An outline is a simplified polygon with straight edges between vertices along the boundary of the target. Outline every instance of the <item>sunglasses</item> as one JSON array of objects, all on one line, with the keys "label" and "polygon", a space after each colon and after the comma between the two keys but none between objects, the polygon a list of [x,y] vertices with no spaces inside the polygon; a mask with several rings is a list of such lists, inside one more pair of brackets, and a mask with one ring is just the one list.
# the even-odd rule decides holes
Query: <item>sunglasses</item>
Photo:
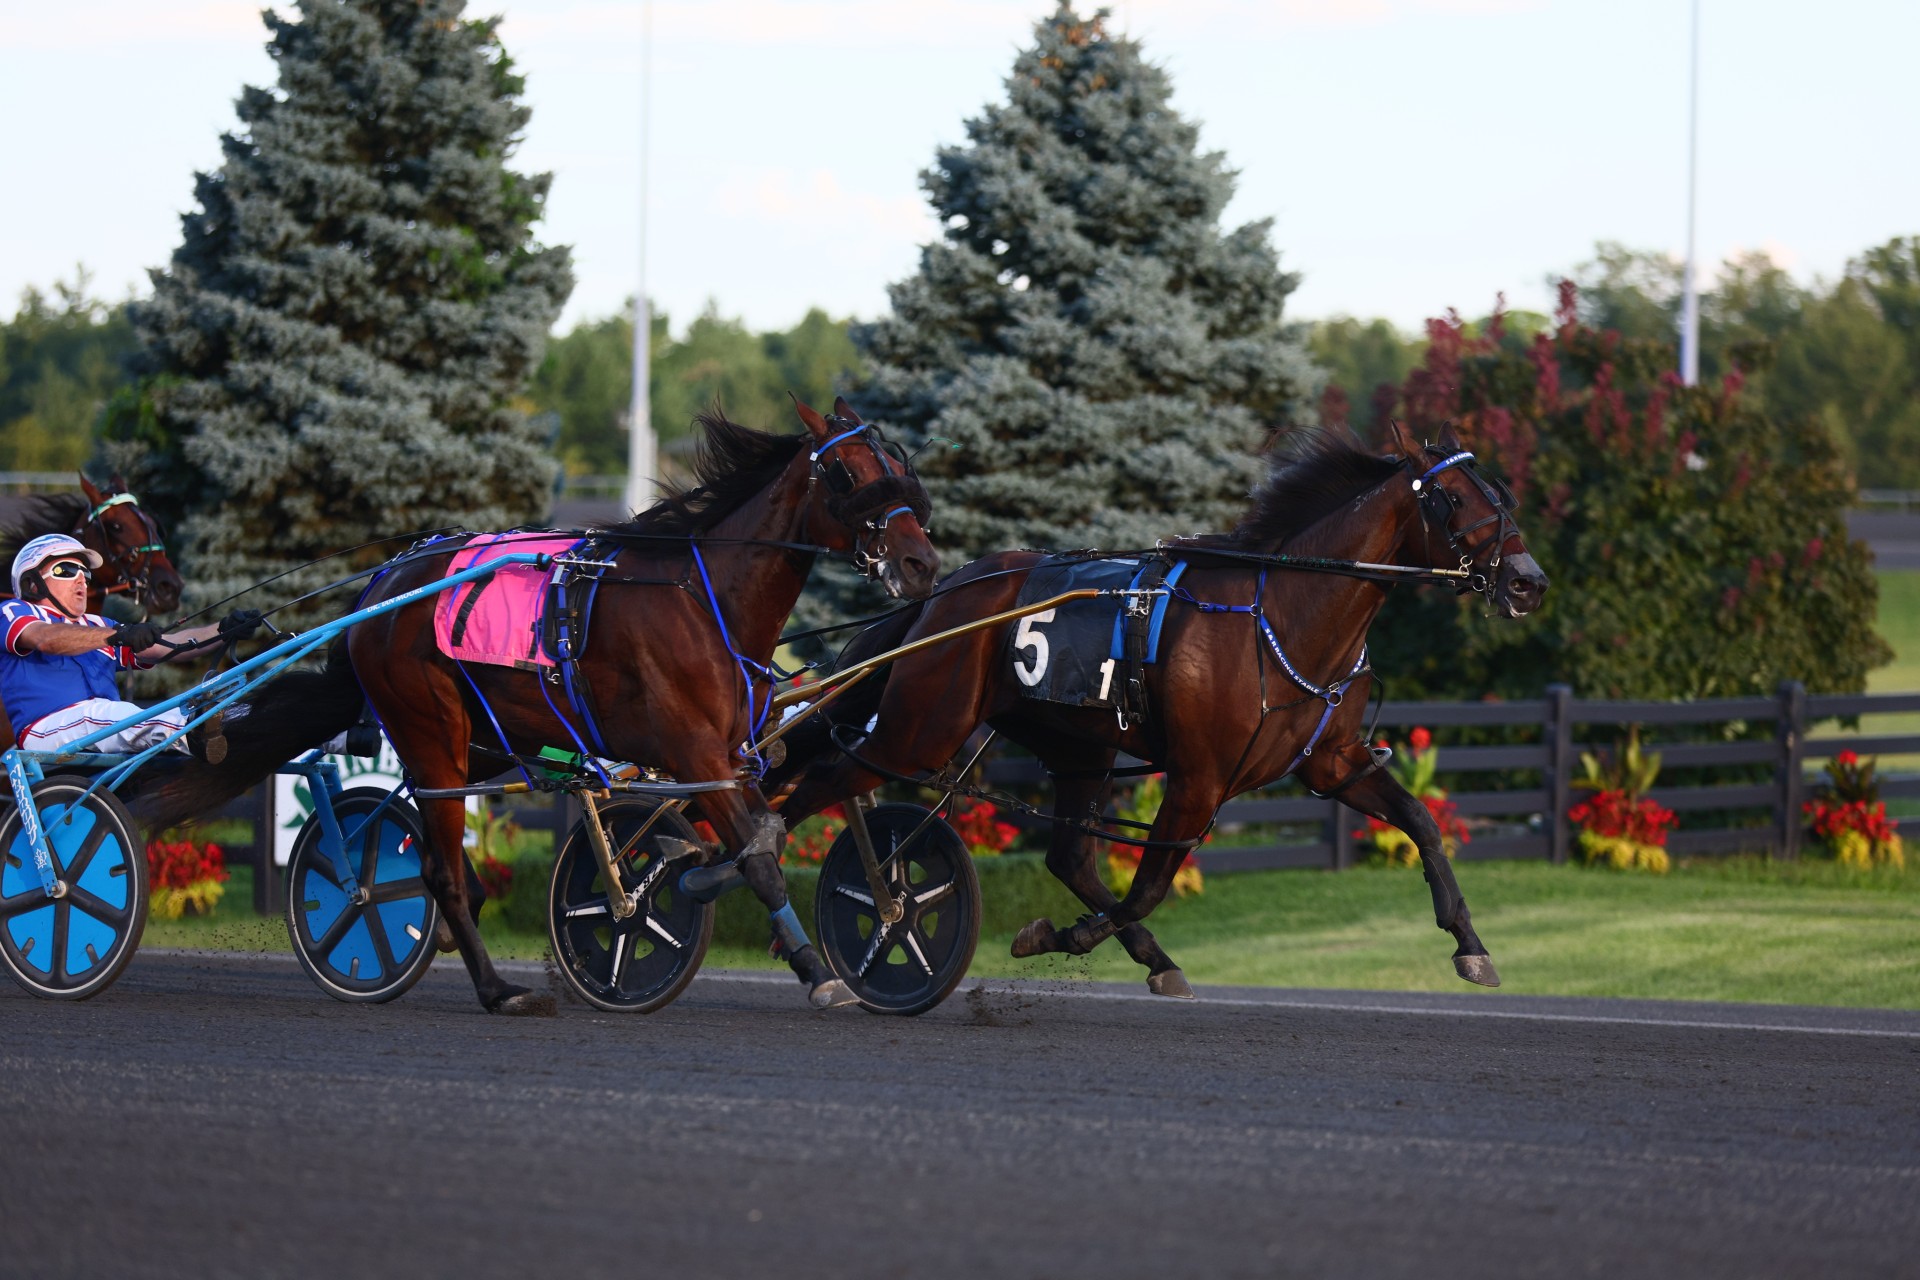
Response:
[{"label": "sunglasses", "polygon": [[46,577],[63,581],[75,579],[92,580],[92,571],[80,562],[68,560],[55,563],[43,571]]}]

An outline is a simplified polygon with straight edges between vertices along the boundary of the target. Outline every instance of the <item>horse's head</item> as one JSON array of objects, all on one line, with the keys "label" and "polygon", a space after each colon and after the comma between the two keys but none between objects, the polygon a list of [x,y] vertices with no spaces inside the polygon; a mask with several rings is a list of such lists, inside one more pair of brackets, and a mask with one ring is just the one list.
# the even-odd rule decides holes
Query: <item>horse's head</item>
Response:
[{"label": "horse's head", "polygon": [[1466,571],[1462,589],[1484,594],[1508,618],[1519,618],[1539,608],[1550,581],[1527,549],[1514,517],[1518,505],[1504,480],[1482,476],[1450,424],[1443,428],[1439,441],[1415,450],[1402,439],[1403,455],[1421,517],[1420,550],[1433,568]]},{"label": "horse's head", "polygon": [[159,525],[116,475],[104,491],[81,475],[81,485],[90,508],[74,536],[101,555],[103,563],[92,588],[101,597],[127,590],[144,609],[166,614],[178,607],[184,582],[167,557]]},{"label": "horse's head", "polygon": [[835,400],[833,415],[824,417],[796,400],[797,411],[813,438],[807,512],[807,537],[820,545],[851,554],[856,571],[877,579],[894,598],[924,599],[934,588],[939,561],[924,528],[930,516],[930,502],[904,451],[884,437],[877,427],[864,423],[842,397]]}]

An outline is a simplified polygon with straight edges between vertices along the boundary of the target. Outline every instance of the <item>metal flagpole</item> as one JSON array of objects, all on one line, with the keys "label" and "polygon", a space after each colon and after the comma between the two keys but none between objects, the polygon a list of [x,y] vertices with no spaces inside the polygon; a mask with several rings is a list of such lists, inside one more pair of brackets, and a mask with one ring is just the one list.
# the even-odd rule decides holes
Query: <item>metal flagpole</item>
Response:
[{"label": "metal flagpole", "polygon": [[640,170],[639,212],[640,219],[638,284],[634,304],[633,382],[630,409],[628,467],[623,503],[630,512],[640,510],[651,502],[657,471],[657,447],[650,416],[650,346],[651,314],[646,285],[646,235],[648,219],[648,170],[650,149],[651,37],[652,0],[643,0],[642,11]]},{"label": "metal flagpole", "polygon": [[1697,139],[1700,2],[1693,0],[1690,66],[1688,154],[1687,237],[1684,269],[1681,326],[1681,377],[1686,386],[1696,385],[1699,377],[1699,304],[1696,277]]}]

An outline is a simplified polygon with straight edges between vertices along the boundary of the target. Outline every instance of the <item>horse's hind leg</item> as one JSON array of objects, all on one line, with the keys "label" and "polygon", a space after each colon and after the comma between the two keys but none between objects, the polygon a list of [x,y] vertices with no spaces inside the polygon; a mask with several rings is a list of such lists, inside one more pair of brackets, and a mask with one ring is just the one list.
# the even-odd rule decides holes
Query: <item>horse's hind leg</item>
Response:
[{"label": "horse's hind leg", "polygon": [[[1336,795],[1343,804],[1371,817],[1390,823],[1414,840],[1432,896],[1437,926],[1453,935],[1458,945],[1453,957],[1458,975],[1469,982],[1493,988],[1501,982],[1486,949],[1472,927],[1470,912],[1457,883],[1450,860],[1446,857],[1439,827],[1424,803],[1409,793],[1393,775],[1383,768],[1372,770]],[[1367,766],[1364,744],[1356,744],[1342,753],[1328,753],[1327,777],[1310,776],[1306,781],[1317,790],[1328,790],[1340,784],[1333,762],[1345,756],[1344,777]]]},{"label": "horse's hind leg", "polygon": [[[356,661],[356,669],[401,761],[419,788],[459,787],[467,782],[467,748],[471,722],[449,670],[429,664],[407,663],[402,671],[373,640],[354,635],[355,643],[367,645],[366,662]],[[426,839],[422,854],[422,876],[441,910],[442,922],[462,956],[481,1004],[490,1012],[505,1014],[550,1014],[556,1011],[552,996],[505,982],[494,968],[477,928],[477,906],[471,905],[464,852],[465,807],[459,799],[420,800],[419,805]]]},{"label": "horse's hind leg", "polygon": [[[1075,824],[1082,819],[1099,820],[1112,787],[1104,772],[1113,763],[1111,751],[1097,762],[1073,761],[1070,773],[1054,775],[1056,820],[1046,857],[1047,868],[1094,914],[1067,928],[1057,928],[1050,919],[1040,918],[1021,928],[1014,941],[1011,953],[1018,958],[1057,952],[1082,955],[1106,936],[1099,921],[1109,917],[1120,901],[1098,873],[1098,844]],[[1117,937],[1130,956],[1149,970],[1148,986],[1157,994],[1191,996],[1183,975],[1143,923],[1135,922],[1118,929]],[[1069,770],[1069,763],[1051,755],[1045,759],[1049,770]],[[1088,765],[1103,771],[1101,776],[1088,776]]]}]

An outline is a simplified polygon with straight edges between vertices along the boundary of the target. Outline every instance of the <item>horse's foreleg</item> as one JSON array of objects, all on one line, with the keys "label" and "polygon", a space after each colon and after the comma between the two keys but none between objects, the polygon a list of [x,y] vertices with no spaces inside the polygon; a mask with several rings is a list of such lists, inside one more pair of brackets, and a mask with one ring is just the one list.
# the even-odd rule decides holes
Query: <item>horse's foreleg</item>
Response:
[{"label": "horse's foreleg", "polygon": [[[1342,803],[1366,815],[1393,825],[1415,842],[1433,901],[1437,926],[1453,935],[1458,945],[1453,958],[1459,977],[1482,986],[1499,986],[1499,976],[1472,925],[1470,912],[1456,881],[1450,859],[1445,855],[1440,828],[1423,802],[1409,793],[1391,773],[1384,768],[1374,769],[1336,794]],[[1365,768],[1364,745],[1356,744],[1344,753],[1328,753],[1327,777],[1309,776],[1306,781],[1317,790],[1330,790],[1355,769]],[[1348,756],[1342,773],[1335,775],[1335,760]]]},{"label": "horse's foreleg", "polygon": [[756,789],[714,793],[702,799],[703,810],[734,855],[732,867],[695,869],[681,879],[682,888],[703,897],[702,890],[722,888],[735,870],[767,910],[776,947],[798,978],[810,988],[809,1001],[818,1009],[855,1003],[856,997],[843,981],[837,979],[811,942],[792,907],[778,860],[788,831],[780,816],[772,813]]}]

